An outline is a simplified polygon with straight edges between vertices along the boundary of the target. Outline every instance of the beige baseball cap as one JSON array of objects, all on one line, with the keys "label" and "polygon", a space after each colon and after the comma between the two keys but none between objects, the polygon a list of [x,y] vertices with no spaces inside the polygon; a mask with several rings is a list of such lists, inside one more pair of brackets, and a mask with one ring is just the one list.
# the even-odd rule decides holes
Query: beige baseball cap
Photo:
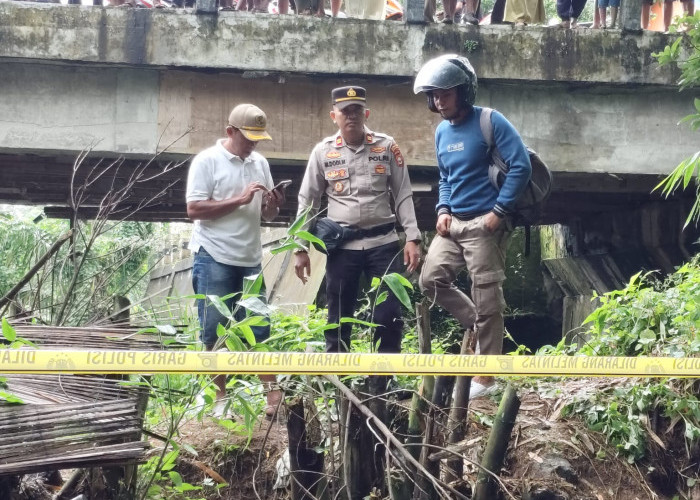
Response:
[{"label": "beige baseball cap", "polygon": [[267,120],[266,115],[261,109],[254,105],[250,104],[239,104],[230,113],[228,121],[229,125],[240,130],[247,139],[251,141],[271,140],[271,136],[266,131]]}]

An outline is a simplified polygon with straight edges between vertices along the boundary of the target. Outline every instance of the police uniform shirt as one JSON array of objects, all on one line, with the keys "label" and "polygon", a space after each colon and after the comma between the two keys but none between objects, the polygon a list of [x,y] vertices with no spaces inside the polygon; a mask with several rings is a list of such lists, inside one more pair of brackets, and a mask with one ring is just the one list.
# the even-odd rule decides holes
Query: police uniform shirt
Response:
[{"label": "police uniform shirt", "polygon": [[[371,131],[365,127],[365,142],[358,147],[346,145],[339,130],[335,135],[326,138],[315,146],[311,154],[299,193],[299,215],[312,206],[308,219],[318,211],[323,193],[328,197],[328,217],[341,225],[369,229],[398,220],[405,231],[407,240],[420,240],[412,197],[410,181],[403,157],[392,137]],[[399,238],[394,230],[386,234],[347,242],[342,245],[343,249],[356,250],[369,249],[395,241]],[[390,196],[394,198],[396,217],[391,209]]]}]

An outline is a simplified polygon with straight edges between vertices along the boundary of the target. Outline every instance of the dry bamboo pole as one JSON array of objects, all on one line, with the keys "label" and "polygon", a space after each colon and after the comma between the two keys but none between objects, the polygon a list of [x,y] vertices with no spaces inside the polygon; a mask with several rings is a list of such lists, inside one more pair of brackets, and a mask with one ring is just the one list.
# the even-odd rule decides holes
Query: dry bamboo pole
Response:
[{"label": "dry bamboo pole", "polygon": [[[380,477],[375,468],[374,456],[375,444],[374,436],[366,426],[362,411],[353,401],[358,401],[364,407],[359,398],[352,390],[347,389],[354,399],[346,397],[342,400],[341,420],[345,422],[345,427],[342,456],[343,476],[348,500],[361,500],[368,496]],[[374,417],[376,421],[380,422],[379,418]],[[375,414],[367,409],[368,413]]]},{"label": "dry bamboo pole", "polygon": [[[440,432],[440,427],[445,425],[445,421],[446,409],[449,408],[455,377],[453,376],[437,376],[435,380],[434,390],[432,396],[431,406],[428,418],[429,425],[426,426],[426,430],[424,438],[424,445],[431,445],[441,447],[444,443],[444,433]],[[423,481],[418,481],[414,490],[413,498],[422,500],[435,499],[439,498],[439,492],[432,487],[432,483],[427,483],[423,477]],[[437,461],[431,461],[428,459],[430,452],[430,446],[423,446],[421,451],[420,464],[434,477],[439,477],[440,469],[440,463]]]},{"label": "dry bamboo pole", "polygon": [[481,466],[478,476],[473,500],[490,500],[496,497],[498,482],[485,471],[489,471],[497,476],[503,463],[508,446],[511,434],[520,405],[520,401],[514,388],[508,384],[498,408],[482,459]]},{"label": "dry bamboo pole", "polygon": [[[408,445],[408,449],[414,458],[418,459],[420,455],[420,448],[418,445],[421,441],[422,430],[425,426],[425,415],[428,410],[428,406],[427,401],[431,400],[434,387],[434,376],[428,375],[423,377],[422,384],[419,393],[413,395],[408,424],[406,444]],[[431,333],[429,311],[427,300],[425,298],[422,302],[415,304],[419,345],[419,350],[421,354],[431,354]]]},{"label": "dry bamboo pole", "polygon": [[[453,404],[449,416],[447,444],[454,444],[459,442],[464,439],[468,425],[468,410],[470,386],[472,377],[457,377],[455,384]],[[463,469],[463,461],[461,457],[457,456],[446,461],[445,481],[450,482],[462,479]],[[473,330],[466,330],[464,336],[463,341],[461,346],[460,355],[469,355],[474,353],[471,347],[475,340],[475,336]]]}]

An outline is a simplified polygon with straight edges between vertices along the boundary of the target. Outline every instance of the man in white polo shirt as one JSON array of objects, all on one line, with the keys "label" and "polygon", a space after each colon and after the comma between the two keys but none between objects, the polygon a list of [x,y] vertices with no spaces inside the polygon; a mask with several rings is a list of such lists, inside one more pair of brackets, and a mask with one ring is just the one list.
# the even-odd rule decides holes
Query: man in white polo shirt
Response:
[{"label": "man in white polo shirt", "polygon": [[[275,189],[267,160],[255,151],[258,141],[272,139],[266,131],[266,115],[261,109],[251,104],[240,104],[231,111],[226,129],[226,138],[219,139],[216,144],[195,156],[189,170],[186,194],[188,216],[195,222],[189,248],[195,254],[192,274],[194,293],[222,297],[243,291],[243,279],[261,273],[262,250],[260,235],[261,217],[267,221],[275,219],[284,200],[284,193]],[[198,300],[198,313],[201,329],[201,339],[208,350],[212,350],[217,340],[217,328],[219,324],[225,325],[229,322],[214,305],[204,300]],[[217,388],[217,402],[213,411],[221,417],[225,406],[225,377],[220,375],[213,378]],[[280,391],[267,391],[268,406],[266,413],[272,417],[281,397]],[[245,317],[246,311],[235,304],[241,295],[235,295],[225,302],[239,321]],[[270,325],[251,327],[258,342],[270,337]],[[276,378],[271,375],[261,375],[260,379],[269,386]]]}]

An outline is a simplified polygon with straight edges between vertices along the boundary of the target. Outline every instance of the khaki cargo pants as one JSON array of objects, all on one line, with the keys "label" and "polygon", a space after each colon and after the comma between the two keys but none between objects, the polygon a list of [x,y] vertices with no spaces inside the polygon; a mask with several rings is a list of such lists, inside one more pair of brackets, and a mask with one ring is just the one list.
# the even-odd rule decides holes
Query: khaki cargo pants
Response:
[{"label": "khaki cargo pants", "polygon": [[[453,216],[448,237],[436,236],[429,248],[421,273],[419,282],[421,290],[428,299],[442,307],[455,317],[464,329],[476,328],[478,335],[480,354],[501,354],[504,329],[503,314],[505,307],[502,285],[505,278],[505,256],[507,244],[511,231],[506,229],[505,222],[496,232],[491,233],[483,227],[483,216],[467,221],[462,221]],[[466,267],[472,281],[471,298],[453,284],[458,273]]]}]

